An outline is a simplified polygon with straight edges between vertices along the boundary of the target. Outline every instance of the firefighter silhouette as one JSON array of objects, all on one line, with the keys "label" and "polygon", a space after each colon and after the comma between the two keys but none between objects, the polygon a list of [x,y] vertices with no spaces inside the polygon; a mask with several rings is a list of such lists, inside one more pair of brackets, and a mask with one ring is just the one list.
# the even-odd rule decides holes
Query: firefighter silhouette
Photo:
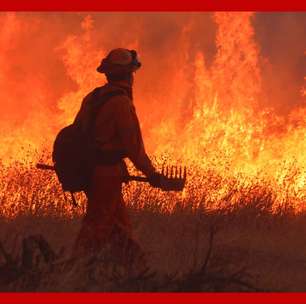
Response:
[{"label": "firefighter silhouette", "polygon": [[[139,245],[133,239],[131,225],[122,194],[122,184],[127,173],[127,169],[123,158],[129,158],[138,170],[142,171],[148,178],[151,185],[157,188],[161,182],[162,175],[157,173],[145,151],[144,145],[138,119],[133,102],[132,90],[135,71],[141,67],[135,50],[119,48],[111,51],[102,61],[97,71],[106,75],[107,83],[99,89],[99,95],[95,94],[95,99],[107,93],[120,90],[121,94],[115,94],[96,112],[93,133],[95,146],[98,152],[92,179],[89,188],[86,192],[88,200],[87,205],[87,211],[83,219],[82,225],[76,241],[75,248],[77,252],[97,252],[107,244],[112,243],[113,253],[123,263],[129,264],[131,260],[142,256],[142,251]],[[92,93],[89,93],[84,99],[75,120],[84,124],[88,123],[88,116],[87,105],[92,101]]]}]

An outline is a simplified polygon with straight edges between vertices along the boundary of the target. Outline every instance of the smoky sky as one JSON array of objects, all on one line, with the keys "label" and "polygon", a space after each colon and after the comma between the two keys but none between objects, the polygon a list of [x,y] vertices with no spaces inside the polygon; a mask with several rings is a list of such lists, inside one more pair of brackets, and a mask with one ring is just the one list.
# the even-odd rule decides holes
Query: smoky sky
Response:
[{"label": "smoky sky", "polygon": [[306,48],[306,13],[257,13],[254,19],[254,25],[256,32],[256,39],[259,44],[262,57],[268,59],[268,63],[263,60],[262,66],[262,70],[264,89],[268,98],[279,111],[284,112],[288,111],[291,107],[299,103],[300,99],[299,91],[306,73],[306,58],[305,54]]}]

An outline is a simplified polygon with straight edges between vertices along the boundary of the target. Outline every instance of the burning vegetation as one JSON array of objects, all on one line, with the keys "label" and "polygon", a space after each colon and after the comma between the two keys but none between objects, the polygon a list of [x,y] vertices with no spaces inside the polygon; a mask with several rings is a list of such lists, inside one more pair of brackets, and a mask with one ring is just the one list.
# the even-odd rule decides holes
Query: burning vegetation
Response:
[{"label": "burning vegetation", "polygon": [[[202,40],[195,40],[199,25],[200,15],[195,15],[188,18],[178,15],[169,26],[177,25],[172,36],[166,31],[167,43],[152,30],[147,34],[160,41],[162,49],[153,54],[159,45],[149,48],[144,27],[146,16],[134,15],[133,37],[123,33],[120,44],[138,49],[143,56],[144,69],[137,74],[135,98],[149,152],[154,155],[156,163],[161,167],[163,163],[184,164],[189,168],[188,185],[183,194],[173,197],[156,192],[156,198],[163,210],[171,211],[177,204],[191,204],[193,208],[204,207],[210,209],[235,207],[240,204],[250,204],[261,197],[270,202],[271,213],[283,208],[298,212],[304,211],[306,199],[305,165],[305,85],[300,86],[298,99],[287,113],[279,113],[267,100],[262,77],[264,66],[270,64],[262,59],[260,47],[257,42],[253,23],[254,13],[216,13],[205,17],[207,30],[215,48],[213,56],[194,44]],[[82,18],[79,32],[65,36],[57,32],[62,28],[67,31],[76,25],[76,16],[69,15],[64,19],[59,19],[53,15],[44,15],[52,23],[47,26],[40,15],[3,14],[0,21],[5,25],[1,32],[2,103],[5,110],[1,115],[1,186],[2,204],[1,213],[6,216],[14,215],[28,208],[32,210],[37,203],[29,207],[28,201],[40,195],[56,195],[50,200],[45,200],[45,212],[60,204],[66,210],[60,190],[55,192],[49,190],[58,188],[56,180],[51,176],[37,172],[32,166],[43,155],[48,162],[48,153],[58,129],[72,121],[84,96],[103,81],[94,70],[109,47],[115,44],[111,30],[112,22],[104,15],[87,16]],[[139,191],[139,186],[133,185],[127,189],[127,203],[134,204],[129,198],[131,191]],[[52,31],[49,37],[37,37],[41,30]],[[121,16],[118,20],[124,25],[131,16]],[[106,26],[100,30],[99,23],[104,17]],[[143,204],[147,204],[147,194],[141,194]],[[19,178],[26,173],[28,181]],[[20,45],[27,45],[28,49],[21,50]],[[43,43],[48,44],[48,53],[44,48]],[[67,26],[59,23],[67,19]],[[166,24],[156,26],[166,29]],[[43,58],[36,63],[36,56]],[[160,19],[165,23],[166,17]]]}]

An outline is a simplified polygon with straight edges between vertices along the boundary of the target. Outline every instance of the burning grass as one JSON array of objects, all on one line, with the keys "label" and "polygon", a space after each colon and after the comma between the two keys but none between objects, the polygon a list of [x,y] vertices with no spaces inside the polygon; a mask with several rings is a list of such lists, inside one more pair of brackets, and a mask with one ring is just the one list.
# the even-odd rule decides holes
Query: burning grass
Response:
[{"label": "burning grass", "polygon": [[[297,173],[296,169],[293,165],[288,171],[288,176],[284,178],[283,185],[272,184],[269,180],[261,179],[261,175],[250,177],[240,175],[236,177],[234,175],[230,176],[222,175],[211,168],[207,168],[202,170],[189,168],[186,188],[181,192],[164,192],[150,187],[146,184],[131,182],[124,187],[124,196],[127,205],[132,208],[142,210],[146,209],[162,213],[173,213],[176,209],[197,210],[210,212],[214,210],[227,214],[243,210],[275,214],[303,212],[306,203],[304,191],[296,192],[292,191],[291,181]],[[78,209],[72,206],[69,194],[63,192],[54,172],[37,170],[33,164],[24,164],[15,162],[8,166],[1,166],[0,171],[1,178],[0,185],[1,208],[0,213],[2,217],[12,218],[18,215],[26,215],[72,217],[83,215],[86,207],[84,196],[80,193],[77,197],[80,205]]]}]

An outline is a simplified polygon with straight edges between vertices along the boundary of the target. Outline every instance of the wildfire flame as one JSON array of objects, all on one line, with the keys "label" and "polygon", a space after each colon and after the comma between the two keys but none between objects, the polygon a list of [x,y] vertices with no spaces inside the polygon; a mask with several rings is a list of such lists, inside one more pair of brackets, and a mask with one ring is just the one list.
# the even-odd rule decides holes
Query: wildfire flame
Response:
[{"label": "wildfire flame", "polygon": [[[264,92],[262,81],[260,61],[261,55],[252,22],[254,13],[230,13],[216,12],[213,17],[216,28],[215,42],[216,52],[210,65],[205,52],[198,50],[192,51],[191,31],[194,25],[192,20],[185,23],[178,36],[175,47],[164,50],[165,59],[158,60],[142,42],[146,32],[140,21],[130,26],[135,29],[133,37],[124,37],[116,42],[128,48],[136,48],[144,59],[144,68],[136,74],[135,101],[148,150],[154,155],[156,164],[160,165],[167,161],[183,164],[189,168],[188,186],[180,198],[183,202],[194,201],[200,202],[204,195],[211,208],[220,208],[222,204],[234,205],[243,198],[246,204],[254,192],[269,190],[273,198],[273,211],[283,204],[290,202],[296,212],[304,210],[306,201],[306,107],[305,102],[296,107],[286,116],[277,114],[272,107],[263,107]],[[32,75],[6,60],[18,46],[18,42],[27,31],[36,31],[40,26],[40,22],[30,25],[16,14],[9,13],[1,16],[2,21],[7,25],[0,30],[0,52],[6,55],[0,58],[0,86],[8,88],[2,92],[2,107],[5,113],[1,118],[1,140],[0,157],[5,165],[21,159],[34,163],[45,147],[50,147],[57,130],[72,121],[84,96],[95,87],[101,85],[101,76],[95,70],[101,59],[115,42],[97,45],[95,41],[97,33],[94,17],[88,16],[81,21],[82,32],[66,37],[60,45],[55,45],[52,51],[63,65],[65,74],[73,81],[73,88],[60,96],[52,93],[52,87],[46,86],[42,75]],[[10,108],[9,99],[24,101],[30,109]],[[102,28],[98,34],[108,42],[107,30]],[[301,87],[301,99],[306,98],[305,87]],[[19,62],[23,61],[21,50],[17,54]],[[227,195],[231,189],[236,189],[237,194]],[[151,74],[147,75],[146,62],[150,67]],[[18,81],[22,82],[21,87],[16,86]],[[26,118],[19,122],[21,115]]]}]

